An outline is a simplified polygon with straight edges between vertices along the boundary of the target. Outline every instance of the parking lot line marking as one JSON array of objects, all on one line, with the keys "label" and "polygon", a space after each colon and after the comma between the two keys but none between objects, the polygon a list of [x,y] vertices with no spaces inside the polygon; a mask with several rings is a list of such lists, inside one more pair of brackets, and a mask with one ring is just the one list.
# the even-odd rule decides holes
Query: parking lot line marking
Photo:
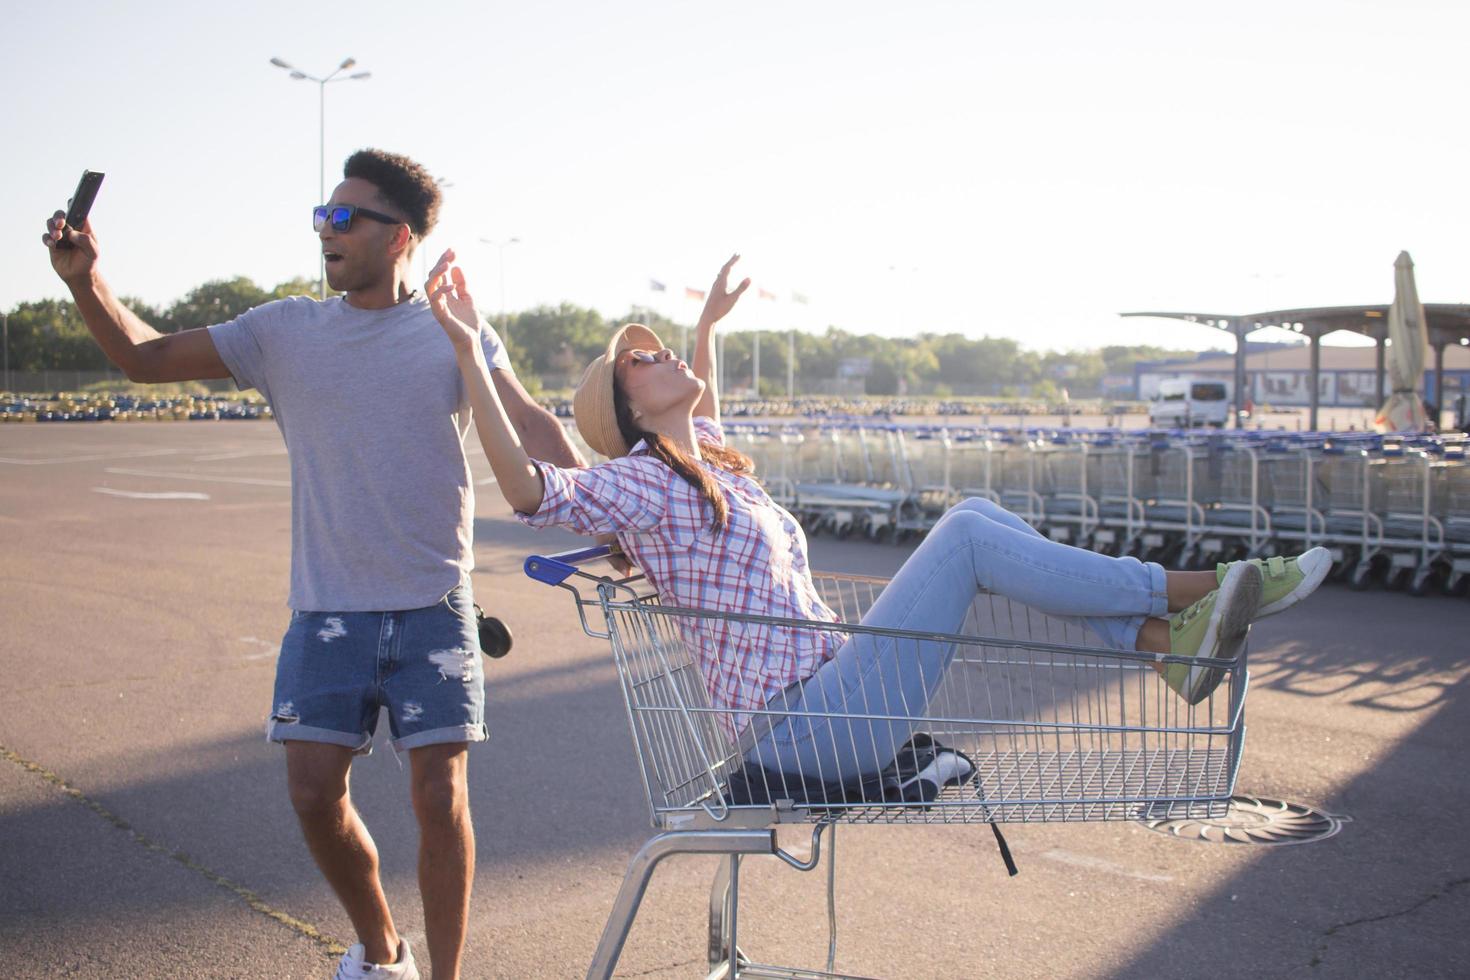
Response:
[{"label": "parking lot line marking", "polygon": [[1173,882],[1172,876],[1152,874],[1136,871],[1103,859],[1088,855],[1078,854],[1058,849],[1051,849],[1041,854],[1042,858],[1076,867],[1093,870],[1149,882]]},{"label": "parking lot line marking", "polygon": [[201,474],[173,471],[162,471],[113,467],[109,467],[104,471],[111,474],[130,475],[229,483],[287,488],[291,485],[289,480],[274,480],[261,478],[233,477]]},{"label": "parking lot line marking", "polygon": [[242,458],[270,456],[282,456],[288,453],[284,447],[264,450],[244,450],[193,457],[196,462],[229,460]]},{"label": "parking lot line marking", "polygon": [[243,659],[250,661],[276,657],[279,653],[279,646],[257,638],[252,636],[240,637],[241,642],[251,643],[259,645],[266,648],[263,652],[245,655]]},{"label": "parking lot line marking", "polygon": [[340,942],[324,934],[313,925],[272,907],[252,891],[207,867],[188,855],[156,841],[139,831],[125,820],[65,781],[61,776],[42,766],[20,756],[4,745],[0,745],[0,757],[41,778],[93,812],[147,850],[169,858],[244,901],[251,909],[284,925],[320,945],[333,956],[347,952]]},{"label": "parking lot line marking", "polygon": [[93,492],[133,499],[164,500],[210,500],[209,495],[201,492],[182,491],[170,492],[138,492],[118,490],[106,487],[92,487]]},{"label": "parking lot line marking", "polygon": [[0,457],[0,462],[15,465],[46,465],[51,464],[85,462],[107,459],[154,457],[175,454],[178,450],[170,449],[153,449],[130,452],[117,452],[64,457],[55,457],[31,459],[11,457]]}]

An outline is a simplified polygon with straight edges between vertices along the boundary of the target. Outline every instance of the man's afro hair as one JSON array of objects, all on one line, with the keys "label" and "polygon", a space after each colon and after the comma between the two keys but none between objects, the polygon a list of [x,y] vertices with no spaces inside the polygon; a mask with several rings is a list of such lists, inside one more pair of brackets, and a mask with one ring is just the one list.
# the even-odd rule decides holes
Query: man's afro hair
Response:
[{"label": "man's afro hair", "polygon": [[343,178],[358,178],[374,184],[383,199],[402,213],[413,232],[421,241],[432,231],[437,221],[441,197],[437,182],[424,167],[406,156],[376,149],[363,149],[354,153],[345,161]]}]

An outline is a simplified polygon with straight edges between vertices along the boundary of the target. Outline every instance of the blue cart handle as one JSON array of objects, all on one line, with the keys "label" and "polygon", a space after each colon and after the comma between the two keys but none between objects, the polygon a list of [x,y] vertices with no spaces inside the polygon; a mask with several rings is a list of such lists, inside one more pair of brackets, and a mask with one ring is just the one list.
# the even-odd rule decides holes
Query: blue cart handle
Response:
[{"label": "blue cart handle", "polygon": [[614,552],[610,546],[602,545],[588,548],[573,550],[547,556],[532,555],[525,559],[524,570],[528,577],[546,584],[559,585],[576,572],[578,565],[607,558]]}]

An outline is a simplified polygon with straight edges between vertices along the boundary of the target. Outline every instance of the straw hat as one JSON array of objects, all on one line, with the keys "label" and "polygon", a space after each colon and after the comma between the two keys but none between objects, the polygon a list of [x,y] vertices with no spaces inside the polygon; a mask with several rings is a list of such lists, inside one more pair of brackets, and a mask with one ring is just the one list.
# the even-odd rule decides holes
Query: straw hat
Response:
[{"label": "straw hat", "polygon": [[590,447],[610,459],[627,455],[630,449],[623,438],[617,422],[614,400],[614,367],[618,356],[625,351],[635,349],[657,352],[663,349],[663,343],[651,329],[642,324],[630,323],[619,329],[610,340],[605,352],[589,364],[574,394],[573,413],[579,432]]}]

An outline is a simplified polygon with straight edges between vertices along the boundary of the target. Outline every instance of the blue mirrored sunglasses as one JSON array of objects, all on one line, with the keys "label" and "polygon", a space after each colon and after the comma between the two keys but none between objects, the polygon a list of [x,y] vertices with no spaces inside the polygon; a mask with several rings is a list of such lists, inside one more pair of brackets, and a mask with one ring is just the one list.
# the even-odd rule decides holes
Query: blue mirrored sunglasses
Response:
[{"label": "blue mirrored sunglasses", "polygon": [[354,217],[359,216],[387,224],[406,224],[407,222],[383,213],[356,206],[346,205],[328,206],[322,205],[314,207],[313,212],[314,231],[319,232],[330,222],[334,231],[345,234],[350,228]]}]

